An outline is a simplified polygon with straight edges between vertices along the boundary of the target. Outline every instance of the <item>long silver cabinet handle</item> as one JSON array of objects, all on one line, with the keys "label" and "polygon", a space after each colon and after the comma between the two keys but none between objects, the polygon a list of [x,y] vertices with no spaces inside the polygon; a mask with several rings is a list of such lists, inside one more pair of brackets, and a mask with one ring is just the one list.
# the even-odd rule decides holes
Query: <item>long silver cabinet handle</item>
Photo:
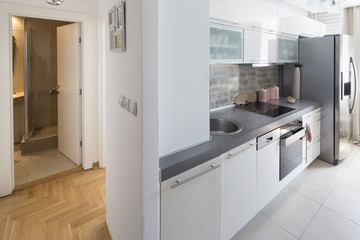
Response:
[{"label": "long silver cabinet handle", "polygon": [[176,180],[176,183],[172,185],[171,186],[172,190],[173,189],[181,185],[190,181],[203,175],[220,167],[221,167],[220,163],[219,165],[214,165],[216,166],[211,165],[210,168],[207,169],[199,173],[184,180],[180,181]]},{"label": "long silver cabinet handle", "polygon": [[247,150],[256,145],[257,144],[251,144],[253,143],[249,144],[249,146],[233,154],[228,154],[226,158],[229,159],[230,159],[238,155]]}]

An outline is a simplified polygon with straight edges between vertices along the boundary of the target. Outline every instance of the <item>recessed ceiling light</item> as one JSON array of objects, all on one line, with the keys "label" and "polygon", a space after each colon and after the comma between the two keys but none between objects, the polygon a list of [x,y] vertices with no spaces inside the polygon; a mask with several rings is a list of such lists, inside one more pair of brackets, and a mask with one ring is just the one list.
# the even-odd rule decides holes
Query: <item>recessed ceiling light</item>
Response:
[{"label": "recessed ceiling light", "polygon": [[64,0],[46,0],[44,1],[51,5],[58,5],[62,4]]}]

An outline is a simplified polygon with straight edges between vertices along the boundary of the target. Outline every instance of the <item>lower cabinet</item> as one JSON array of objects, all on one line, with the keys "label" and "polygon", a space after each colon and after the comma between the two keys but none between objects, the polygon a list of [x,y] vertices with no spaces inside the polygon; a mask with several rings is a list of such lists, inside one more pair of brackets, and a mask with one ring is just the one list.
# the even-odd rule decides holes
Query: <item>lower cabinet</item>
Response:
[{"label": "lower cabinet", "polygon": [[222,240],[229,240],[257,213],[256,204],[256,138],[222,155],[223,162],[222,171],[222,202],[221,206],[222,218]]},{"label": "lower cabinet", "polygon": [[[264,207],[278,194],[280,190],[279,179],[279,169],[280,147],[280,142],[278,139],[273,142],[257,151],[257,170],[256,174],[257,178],[257,210],[260,211]],[[280,137],[280,129],[279,132]]]},{"label": "lower cabinet", "polygon": [[221,176],[222,172],[221,165],[221,158],[219,157],[189,170],[161,183],[161,240],[217,240],[221,239]]},{"label": "lower cabinet", "polygon": [[306,164],[309,165],[320,155],[321,135],[321,109],[319,108],[312,112],[307,114],[303,116],[303,122],[305,126],[306,126],[310,129],[312,138],[311,141],[307,140],[306,141]]}]

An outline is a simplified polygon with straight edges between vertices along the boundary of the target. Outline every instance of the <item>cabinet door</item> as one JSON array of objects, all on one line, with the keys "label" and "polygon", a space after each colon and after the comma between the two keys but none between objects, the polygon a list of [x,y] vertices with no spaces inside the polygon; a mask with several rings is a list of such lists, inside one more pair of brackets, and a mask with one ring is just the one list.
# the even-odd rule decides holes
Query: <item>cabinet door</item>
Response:
[{"label": "cabinet door", "polygon": [[243,29],[236,27],[229,26],[220,24],[210,23],[210,63],[239,63],[243,62]]},{"label": "cabinet door", "polygon": [[296,37],[278,36],[278,47],[277,49],[278,53],[278,57],[277,59],[279,63],[285,63],[298,62],[298,38]]},{"label": "cabinet door", "polygon": [[218,20],[223,20],[228,21],[239,24],[243,24],[245,15],[245,0],[210,0],[210,18]]},{"label": "cabinet door", "polygon": [[161,240],[199,240],[203,239],[210,240],[219,240],[221,237],[221,159],[220,157],[203,164],[161,183]]},{"label": "cabinet door", "polygon": [[266,1],[260,0],[246,0],[245,3],[245,14],[244,25],[248,27],[255,28],[260,29],[258,30],[273,32],[275,33],[277,30],[277,6]]},{"label": "cabinet door", "polygon": [[261,32],[250,30],[244,30],[244,62],[251,63],[277,63],[277,35],[268,33]]},{"label": "cabinet door", "polygon": [[233,236],[257,213],[256,204],[256,139],[253,140],[234,149],[223,155],[222,192],[222,240],[229,240]]},{"label": "cabinet door", "polygon": [[278,140],[257,151],[257,209],[260,210],[278,194],[279,190],[279,169],[280,147],[280,141]]}]

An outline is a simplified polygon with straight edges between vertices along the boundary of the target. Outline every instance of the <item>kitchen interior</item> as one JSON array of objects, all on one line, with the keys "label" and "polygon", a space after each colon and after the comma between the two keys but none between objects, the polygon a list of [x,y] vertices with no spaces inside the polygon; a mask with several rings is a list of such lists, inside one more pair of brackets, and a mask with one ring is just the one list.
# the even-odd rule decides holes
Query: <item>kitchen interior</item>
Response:
[{"label": "kitchen interior", "polygon": [[[358,77],[356,69],[359,59],[355,51],[358,47],[345,26],[337,26],[337,20],[331,21],[332,16],[344,18],[344,8],[360,5],[358,1],[284,1],[288,5],[293,4],[306,10],[305,16],[261,0],[225,1],[212,0],[210,4],[209,54],[210,88],[210,139],[206,142],[160,157],[161,185],[161,239],[223,239],[356,239],[360,231],[360,207],[353,208],[351,197],[360,186],[354,179],[354,175],[360,175],[360,162],[358,142],[355,136],[358,128]],[[322,14],[326,15],[328,23],[315,19]],[[338,27],[331,33],[333,25]]]},{"label": "kitchen interior", "polygon": [[58,100],[57,59],[57,28],[69,24],[69,22],[42,19],[17,16],[12,16],[13,65],[13,98],[14,120],[13,126],[14,130],[14,159],[15,185],[17,186],[73,168],[78,167],[74,163],[58,150]]}]

